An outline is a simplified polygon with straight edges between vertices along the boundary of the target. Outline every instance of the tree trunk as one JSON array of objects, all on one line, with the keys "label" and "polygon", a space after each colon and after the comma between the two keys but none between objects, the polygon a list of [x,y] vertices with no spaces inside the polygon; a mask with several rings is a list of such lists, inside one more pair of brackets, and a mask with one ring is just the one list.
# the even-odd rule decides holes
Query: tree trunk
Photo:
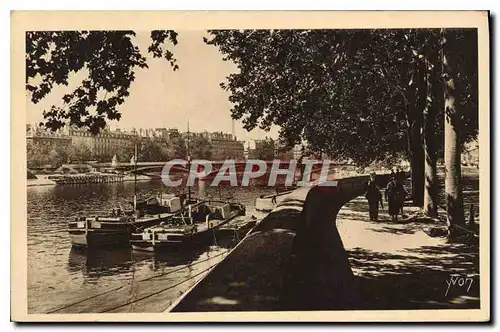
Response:
[{"label": "tree trunk", "polygon": [[437,98],[437,94],[432,93],[434,89],[439,89],[440,85],[437,80],[436,69],[432,62],[426,61],[426,75],[427,91],[426,106],[423,115],[423,121],[425,161],[424,173],[425,175],[424,198],[424,214],[433,218],[437,218],[437,172],[436,137],[436,127],[438,103],[443,98]]},{"label": "tree trunk", "polygon": [[424,154],[422,133],[423,111],[425,104],[426,93],[425,86],[425,67],[418,65],[416,69],[417,73],[416,77],[417,79],[414,100],[416,105],[407,109],[408,114],[407,115],[409,131],[408,139],[409,143],[411,174],[412,175],[411,182],[412,183],[411,192],[412,199],[415,206],[423,206],[424,200]]},{"label": "tree trunk", "polygon": [[444,143],[445,179],[445,188],[448,228],[452,234],[454,225],[464,225],[464,217],[461,181],[461,167],[460,158],[461,146],[459,128],[460,112],[456,102],[456,92],[454,84],[454,73],[450,61],[449,45],[447,38],[448,32],[444,29],[441,30],[442,44],[442,70],[444,77]]},{"label": "tree trunk", "polygon": [[417,133],[416,129],[412,130],[411,135],[412,136],[411,143],[411,158],[410,162],[411,170],[411,194],[414,206],[423,206],[424,190],[424,174],[423,170],[424,166],[424,151],[422,145],[422,136],[420,132],[420,126]]}]

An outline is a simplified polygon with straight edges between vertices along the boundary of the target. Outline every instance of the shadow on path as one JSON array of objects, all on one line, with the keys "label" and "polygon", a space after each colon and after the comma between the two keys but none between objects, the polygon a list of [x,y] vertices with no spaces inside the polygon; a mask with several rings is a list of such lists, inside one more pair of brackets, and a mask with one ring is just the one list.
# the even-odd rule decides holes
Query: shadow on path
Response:
[{"label": "shadow on path", "polygon": [[355,275],[353,286],[359,295],[353,309],[370,310],[443,309],[479,308],[479,249],[477,243],[452,243],[443,238],[431,238],[421,230],[433,225],[426,223],[399,223],[388,221],[389,217],[384,211],[380,216],[380,222],[368,221],[368,208],[366,200],[358,198],[346,204],[341,210],[336,221],[340,233],[344,240],[349,257],[349,265]]}]

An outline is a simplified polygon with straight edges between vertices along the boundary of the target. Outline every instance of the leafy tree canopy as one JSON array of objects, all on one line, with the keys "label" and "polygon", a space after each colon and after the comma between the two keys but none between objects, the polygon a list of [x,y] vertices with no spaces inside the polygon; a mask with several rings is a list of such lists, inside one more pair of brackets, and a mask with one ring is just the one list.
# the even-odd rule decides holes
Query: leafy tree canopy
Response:
[{"label": "leafy tree canopy", "polygon": [[[136,68],[147,68],[146,58],[134,42],[135,31],[31,31],[26,33],[26,90],[30,93],[31,101],[36,104],[43,98],[57,85],[68,85],[68,81],[72,74],[85,70],[88,74],[74,91],[62,97],[63,107],[54,106],[44,112],[45,126],[52,130],[57,130],[67,124],[87,128],[93,133],[98,133],[106,124],[106,120],[119,120],[121,116],[118,108],[129,94],[130,85],[134,81]],[[177,45],[177,32],[170,30],[151,31],[151,43],[147,51],[154,57],[167,59],[174,71],[178,69],[173,53],[167,49],[167,43]]]},{"label": "leafy tree canopy", "polygon": [[[211,38],[204,41],[208,44],[216,46],[223,55],[223,60],[235,62],[240,72],[230,74],[220,86],[231,93],[230,100],[233,104],[232,117],[243,120],[245,129],[250,130],[258,126],[266,130],[273,124],[281,127],[280,135],[291,145],[306,140],[312,150],[325,152],[332,157],[346,160],[351,159],[360,164],[397,157],[407,152],[409,131],[416,120],[416,115],[422,112],[426,97],[425,88],[416,84],[422,76],[426,57],[436,66],[439,49],[439,30],[210,30]],[[473,47],[475,31],[456,31],[457,55],[463,59],[459,68],[462,80],[460,88],[467,101],[464,106],[471,110],[464,122],[464,139],[477,133],[477,97],[473,92],[477,87],[474,77],[478,67],[472,56],[478,49]]]}]

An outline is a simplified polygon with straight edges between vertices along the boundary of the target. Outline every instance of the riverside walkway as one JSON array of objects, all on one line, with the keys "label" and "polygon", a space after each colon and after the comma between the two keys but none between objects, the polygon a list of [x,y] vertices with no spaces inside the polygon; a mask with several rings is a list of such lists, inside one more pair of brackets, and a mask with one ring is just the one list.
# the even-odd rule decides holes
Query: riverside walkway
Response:
[{"label": "riverside walkway", "polygon": [[[475,243],[449,242],[446,238],[429,236],[430,232],[436,225],[409,219],[393,222],[387,212],[387,205],[379,215],[379,221],[370,221],[367,213],[368,203],[364,197],[357,197],[345,205],[340,211],[336,220],[338,230],[349,257],[350,266],[356,278],[356,288],[361,297],[356,309],[375,310],[390,309],[394,310],[411,309],[448,309],[479,308],[479,246]],[[406,213],[411,214],[413,208],[405,207]]]},{"label": "riverside walkway", "polygon": [[[430,237],[427,231],[430,225],[412,221],[392,222],[386,211],[381,211],[379,222],[368,221],[368,204],[362,195],[367,176],[340,179],[338,188],[316,187],[299,189],[284,198],[278,205],[227,257],[169,308],[167,312],[253,311],[310,310],[446,309],[479,308],[479,252],[477,246],[467,244],[449,243],[443,238]],[[378,178],[383,187],[388,178],[383,176]]]}]

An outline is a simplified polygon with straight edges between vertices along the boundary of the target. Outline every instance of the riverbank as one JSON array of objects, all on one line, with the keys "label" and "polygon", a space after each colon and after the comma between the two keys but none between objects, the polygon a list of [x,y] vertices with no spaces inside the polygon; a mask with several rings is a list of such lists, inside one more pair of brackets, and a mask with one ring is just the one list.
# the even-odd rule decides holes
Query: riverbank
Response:
[{"label": "riverbank", "polygon": [[56,185],[56,182],[52,180],[45,178],[38,178],[38,177],[35,179],[27,179],[27,187],[49,186],[53,186]]}]

